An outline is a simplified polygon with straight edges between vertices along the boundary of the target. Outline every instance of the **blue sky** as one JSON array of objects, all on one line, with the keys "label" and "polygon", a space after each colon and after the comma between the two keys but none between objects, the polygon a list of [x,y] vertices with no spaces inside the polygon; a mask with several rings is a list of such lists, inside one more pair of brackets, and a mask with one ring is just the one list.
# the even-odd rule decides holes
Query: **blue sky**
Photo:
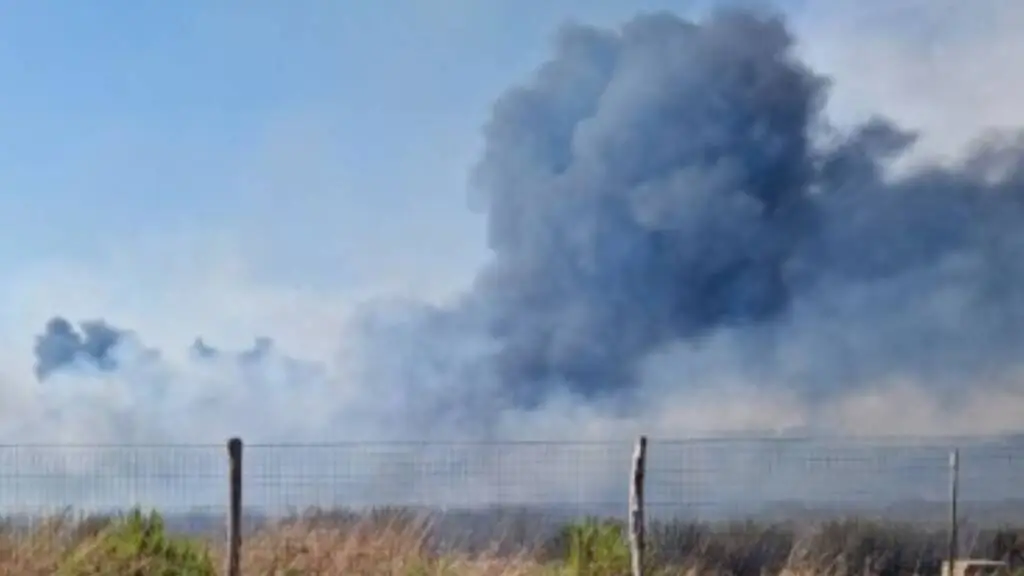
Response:
[{"label": "blue sky", "polygon": [[475,151],[478,131],[496,94],[536,66],[557,23],[573,17],[608,25],[639,9],[683,6],[682,2],[625,2],[479,3],[458,0],[433,3],[402,0],[375,2],[168,2],[118,0],[97,4],[62,2],[4,2],[0,11],[0,75],[6,79],[0,103],[0,226],[7,238],[0,250],[0,271],[7,273],[44,258],[101,259],[115,246],[140,236],[228,236],[243,244],[255,243],[259,272],[294,282],[337,282],[359,273],[367,242],[390,243],[399,235],[423,238],[441,250],[473,253],[480,222],[464,208],[463,178]]},{"label": "blue sky", "polygon": [[242,4],[105,2],[102,8],[77,3],[11,3],[4,9],[0,71],[9,80],[0,105],[0,125],[7,141],[1,153],[3,229],[15,239],[2,254],[3,269],[54,256],[91,259],[142,230],[149,234],[255,233],[288,245],[287,261],[318,239],[320,247],[298,266],[314,268],[344,253],[344,231],[395,212],[432,204],[440,186],[451,190],[459,184],[457,164],[465,161],[471,137],[499,80],[488,64],[510,58],[496,45],[465,51],[468,40],[452,36],[416,17],[404,24],[391,17],[396,9],[417,17],[415,5],[343,10],[340,4],[260,2]]}]

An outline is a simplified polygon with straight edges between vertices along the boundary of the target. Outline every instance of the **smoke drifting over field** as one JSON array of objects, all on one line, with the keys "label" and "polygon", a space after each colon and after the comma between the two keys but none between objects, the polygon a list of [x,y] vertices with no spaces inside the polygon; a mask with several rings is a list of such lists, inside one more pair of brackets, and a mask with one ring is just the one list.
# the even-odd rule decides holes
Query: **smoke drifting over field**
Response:
[{"label": "smoke drifting over field", "polygon": [[[250,352],[226,353],[198,340],[185,364],[174,364],[145,346],[145,336],[98,320],[76,327],[56,317],[36,340],[39,386],[61,398],[75,397],[74,386],[113,387],[132,401],[91,434],[114,439],[212,440],[237,431],[262,440],[365,438],[487,438],[519,435],[598,436],[642,429],[663,434],[711,428],[811,427],[920,432],[1012,429],[1022,389],[1016,377],[1024,335],[1024,148],[1012,137],[972,144],[974,152],[963,163],[892,172],[888,167],[913,147],[916,136],[882,117],[840,132],[824,116],[830,81],[797,59],[790,31],[779,18],[740,11],[721,11],[698,23],[665,13],[638,16],[615,30],[568,24],[559,31],[552,56],[530,77],[501,95],[484,130],[485,146],[470,176],[472,203],[487,219],[491,259],[456,303],[369,302],[340,330],[344,343],[336,359],[318,363],[291,358],[263,339]],[[95,410],[91,422],[116,408],[78,404],[76,410]],[[234,416],[214,416],[231,404]]]}]

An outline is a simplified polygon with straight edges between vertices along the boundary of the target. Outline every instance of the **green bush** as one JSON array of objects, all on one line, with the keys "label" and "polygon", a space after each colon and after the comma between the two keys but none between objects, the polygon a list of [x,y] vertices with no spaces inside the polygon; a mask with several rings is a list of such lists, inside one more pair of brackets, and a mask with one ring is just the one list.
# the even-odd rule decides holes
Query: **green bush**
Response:
[{"label": "green bush", "polygon": [[622,523],[592,520],[567,526],[564,535],[568,541],[568,556],[566,560],[566,571],[573,576],[619,576],[630,573],[630,554]]},{"label": "green bush", "polygon": [[216,571],[205,547],[201,544],[184,538],[167,535],[162,518],[155,511],[146,516],[139,510],[135,510],[113,522],[94,536],[80,543],[62,562],[57,572],[58,576],[112,575],[141,576],[214,576]]}]

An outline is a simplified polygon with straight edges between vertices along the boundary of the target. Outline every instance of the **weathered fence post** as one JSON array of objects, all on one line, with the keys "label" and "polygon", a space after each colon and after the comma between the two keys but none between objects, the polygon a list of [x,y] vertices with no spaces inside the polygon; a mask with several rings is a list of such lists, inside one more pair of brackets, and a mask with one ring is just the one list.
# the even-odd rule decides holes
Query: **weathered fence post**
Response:
[{"label": "weathered fence post", "polygon": [[225,572],[226,576],[240,576],[241,525],[242,521],[242,467],[243,443],[241,439],[236,437],[230,439],[227,443],[229,462],[229,506],[227,522],[227,550]]},{"label": "weathered fence post", "polygon": [[645,529],[644,504],[644,492],[647,440],[646,436],[640,436],[637,441],[633,455],[632,472],[629,501],[629,530],[632,576],[643,576],[644,571]]},{"label": "weathered fence post", "polygon": [[947,572],[947,576],[955,576],[956,572],[956,563],[958,555],[958,494],[959,472],[959,450],[954,448],[950,453],[949,462],[950,488],[950,519],[948,549]]}]

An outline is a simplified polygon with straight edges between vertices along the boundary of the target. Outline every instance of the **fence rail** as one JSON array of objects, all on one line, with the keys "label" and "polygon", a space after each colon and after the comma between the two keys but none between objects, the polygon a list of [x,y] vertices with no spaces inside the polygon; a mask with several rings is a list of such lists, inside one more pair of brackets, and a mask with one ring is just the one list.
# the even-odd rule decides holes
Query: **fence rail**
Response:
[{"label": "fence rail", "polygon": [[[456,514],[518,510],[557,521],[588,515],[631,518],[629,497],[635,442],[359,443],[312,445],[250,445],[229,455],[224,445],[184,446],[0,446],[0,514],[13,521],[33,519],[70,509],[80,513],[105,513],[136,507],[161,509],[171,525],[186,530],[224,532],[224,518],[235,509],[238,533],[272,519],[314,508],[358,510],[384,506],[423,509]],[[771,438],[731,438],[649,441],[645,450],[641,507],[647,520],[719,521],[734,518],[813,519],[842,514],[877,515],[905,521],[949,527],[951,505],[955,504],[961,519],[992,525],[1024,522],[1024,437],[927,439]],[[957,450],[956,492],[950,493],[950,451]],[[240,459],[229,491],[229,469]]]}]

